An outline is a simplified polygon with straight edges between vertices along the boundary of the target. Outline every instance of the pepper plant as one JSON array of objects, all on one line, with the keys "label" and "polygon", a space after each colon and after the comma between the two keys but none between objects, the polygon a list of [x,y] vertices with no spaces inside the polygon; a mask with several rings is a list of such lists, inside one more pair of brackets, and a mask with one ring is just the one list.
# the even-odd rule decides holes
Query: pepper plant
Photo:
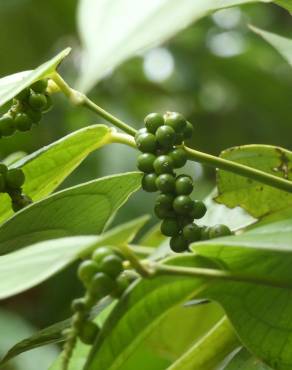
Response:
[{"label": "pepper plant", "polygon": [[[49,370],[105,370],[129,369],[131,364],[142,369],[196,370],[237,369],[260,370],[292,370],[292,331],[291,327],[292,289],[291,269],[292,257],[292,152],[283,148],[267,145],[249,145],[227,149],[217,157],[188,146],[189,139],[196,134],[196,123],[189,122],[182,112],[149,112],[138,130],[102,108],[81,91],[70,86],[58,71],[59,64],[71,52],[68,48],[34,70],[5,77],[0,80],[0,103],[6,110],[0,119],[0,137],[12,136],[17,130],[25,132],[40,124],[42,116],[50,109],[60,93],[79,109],[88,109],[107,121],[108,125],[96,124],[80,129],[47,146],[9,165],[4,162],[0,164],[0,253],[0,298],[5,299],[37,285],[75,262],[79,265],[76,273],[84,288],[83,294],[70,302],[72,317],[44,329],[14,346],[2,360],[2,365],[22,352],[50,343],[61,343],[62,351]],[[121,144],[133,148],[132,156],[137,157],[137,170],[101,178],[63,190],[54,192],[58,185],[92,152],[103,146]],[[139,188],[147,192],[158,192],[151,217],[161,219],[156,226],[139,239],[135,236],[147,221],[148,215],[110,229],[106,228],[114,214]],[[213,194],[216,201],[230,208],[238,207],[232,214],[238,227],[231,227],[226,216],[229,211],[221,208],[209,198],[204,201],[194,199],[196,185],[183,169],[187,161],[199,162],[217,170],[216,189]],[[217,8],[206,4],[199,9],[182,1],[183,14],[171,32],[152,35],[159,43],[182,28],[182,20],[188,23]],[[291,41],[254,28],[259,33],[274,46],[283,46],[279,50],[292,65]],[[110,63],[113,68],[149,42],[148,38],[125,53],[117,53]],[[93,81],[86,77],[78,83],[83,90],[89,89]],[[236,5],[244,1],[227,2],[219,7]],[[170,16],[176,10],[175,6],[167,10]],[[292,8],[283,1],[279,4]],[[83,7],[80,15],[84,22]]]}]

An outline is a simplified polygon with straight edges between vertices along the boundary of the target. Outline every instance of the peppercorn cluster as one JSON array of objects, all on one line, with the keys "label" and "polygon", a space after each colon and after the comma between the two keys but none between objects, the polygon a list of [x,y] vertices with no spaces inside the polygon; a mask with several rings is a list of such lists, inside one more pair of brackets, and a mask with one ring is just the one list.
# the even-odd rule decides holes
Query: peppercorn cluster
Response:
[{"label": "peppercorn cluster", "polygon": [[25,181],[25,176],[22,170],[19,168],[8,169],[6,165],[0,162],[0,193],[6,193],[10,196],[12,203],[12,209],[16,212],[28,205],[32,203],[32,200],[22,192],[22,187]]},{"label": "peppercorn cluster", "polygon": [[33,124],[38,124],[42,118],[42,114],[48,111],[52,105],[51,99],[47,91],[48,82],[47,79],[35,81],[30,87],[23,90],[13,99],[13,103],[9,111],[0,117],[0,137],[13,135],[15,131],[26,131],[30,130]]},{"label": "peppercorn cluster", "polygon": [[99,327],[90,319],[89,314],[93,306],[101,299],[108,295],[115,297],[119,297],[129,285],[131,281],[130,277],[123,271],[123,256],[119,253],[108,247],[101,247],[92,253],[91,258],[86,260],[81,263],[78,269],[78,276],[85,288],[86,292],[84,297],[73,300],[72,305],[73,316],[72,319],[72,326],[66,334],[70,343],[70,339],[78,336],[81,341],[86,344],[92,344],[94,341],[99,331]]},{"label": "peppercorn cluster", "polygon": [[187,175],[176,175],[175,170],[184,166],[187,161],[187,155],[184,149],[180,146],[184,140],[191,139],[193,132],[193,127],[180,113],[172,112],[167,112],[163,115],[156,113],[152,113],[145,117],[145,127],[137,132],[135,139],[137,147],[142,153],[138,157],[137,166],[144,174],[142,181],[142,188],[148,192],[160,192],[156,200],[154,210],[157,217],[162,220],[161,227],[162,234],[171,237],[170,242],[171,249],[176,252],[182,252],[188,250],[189,244],[193,242],[217,236],[227,235],[231,232],[225,225],[216,225],[216,229],[198,226],[194,221],[203,217],[207,210],[205,205],[202,201],[194,200],[190,196],[193,191],[193,181],[191,177]]}]

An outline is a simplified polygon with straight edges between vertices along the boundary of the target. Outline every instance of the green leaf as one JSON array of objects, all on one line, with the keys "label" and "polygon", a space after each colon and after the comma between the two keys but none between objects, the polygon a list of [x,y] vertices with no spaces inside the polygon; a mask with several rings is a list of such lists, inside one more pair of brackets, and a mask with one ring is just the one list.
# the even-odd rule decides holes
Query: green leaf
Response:
[{"label": "green leaf", "polygon": [[[139,281],[121,297],[102,329],[101,333],[93,347],[87,363],[84,368],[87,370],[96,370],[103,369],[112,370],[123,369],[124,363],[142,342],[146,337],[171,309],[181,304],[194,295],[197,291],[201,289],[201,280],[188,277],[159,276],[151,279],[144,279]],[[180,265],[180,264],[193,266],[202,263],[196,256],[181,256],[168,259],[168,263]]]},{"label": "green leaf", "polygon": [[106,245],[119,245],[131,240],[139,229],[145,222],[147,218],[143,217],[116,228],[100,236],[80,236],[64,238],[41,242],[12,253],[0,257],[0,299],[4,299],[26,290],[44,281],[70,264],[80,257],[90,254],[96,247]]},{"label": "green leaf", "polygon": [[76,235],[95,235],[101,233],[107,223],[118,209],[129,197],[134,192],[140,187],[141,178],[141,174],[136,172],[122,174],[106,177],[83,184],[55,193],[47,198],[33,204],[27,207],[0,226],[0,254],[7,253],[40,241]]},{"label": "green leaf", "polygon": [[273,369],[264,364],[258,359],[256,358],[252,355],[244,348],[243,348],[238,352],[236,354],[224,369],[225,370],[271,370]]},{"label": "green leaf", "polygon": [[[26,180],[23,188],[25,193],[31,197],[35,201],[43,198],[52,192],[91,152],[108,143],[111,136],[111,129],[104,125],[93,125],[70,134],[61,139],[14,163],[12,167],[22,168],[26,176]],[[9,198],[6,194],[0,194],[0,222],[6,219],[13,214],[11,207],[11,202]]]},{"label": "green leaf", "polygon": [[[226,205],[231,208],[238,206],[242,207],[253,216],[257,218],[262,217],[266,215],[292,206],[292,194],[274,188],[235,174],[225,171],[219,170],[217,179],[218,191],[219,195],[215,200]],[[247,145],[228,149],[221,153],[222,158],[249,166],[277,176],[292,180],[292,152],[279,147],[264,145]]]},{"label": "green leaf", "polygon": [[72,48],[66,48],[57,55],[48,61],[38,67],[34,70],[30,71],[26,71],[7,76],[0,79],[0,106],[4,105],[7,102],[13,98],[21,91],[25,88],[30,86],[34,82],[38,80],[43,78],[48,77],[53,73],[61,62],[70,52]]},{"label": "green leaf", "polygon": [[[234,282],[228,281],[211,284],[201,293],[201,297],[215,300],[222,305],[244,345],[254,354],[276,370],[289,370],[292,366],[292,352],[291,348],[292,334],[292,300],[291,279],[292,251],[292,218],[271,223],[259,225],[240,235],[216,239],[205,242],[193,244],[192,249],[202,256],[215,259],[223,264],[227,270],[234,274],[238,273],[256,277],[253,283]],[[260,278],[275,279],[283,284],[282,288],[273,287],[257,283]]]},{"label": "green leaf", "polygon": [[110,5],[107,1],[81,0],[79,5],[78,18],[79,32],[83,47],[83,56],[81,72],[78,83],[78,89],[88,91],[107,73],[129,58],[146,49],[164,42],[186,27],[207,14],[223,8],[252,2],[256,0],[208,0],[184,0],[176,1],[172,0],[135,2],[128,0],[112,1]]},{"label": "green leaf", "polygon": [[292,13],[292,5],[290,0],[276,0],[275,3],[280,6],[281,6],[286,9],[291,13]]},{"label": "green leaf", "polygon": [[158,247],[168,238],[161,233],[160,228],[160,224],[162,223],[157,223],[145,234],[143,236],[139,241],[139,244],[144,246],[151,247]]}]

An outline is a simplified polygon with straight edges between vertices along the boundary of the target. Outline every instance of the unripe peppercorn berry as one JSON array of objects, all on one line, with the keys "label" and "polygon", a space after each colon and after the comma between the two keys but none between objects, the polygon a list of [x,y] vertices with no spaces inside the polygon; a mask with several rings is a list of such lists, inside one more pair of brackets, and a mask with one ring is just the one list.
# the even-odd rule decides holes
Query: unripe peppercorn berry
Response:
[{"label": "unripe peppercorn berry", "polygon": [[183,115],[179,113],[175,112],[168,112],[164,115],[165,125],[167,125],[174,129],[175,132],[178,133],[182,132],[186,126],[186,121]]},{"label": "unripe peppercorn berry", "polygon": [[160,155],[160,156],[156,158],[153,164],[154,169],[156,173],[157,174],[159,175],[165,173],[172,173],[173,171],[173,162],[171,158],[169,156],[165,155]]},{"label": "unripe peppercorn berry", "polygon": [[172,210],[172,206],[174,198],[175,197],[171,194],[159,194],[157,198],[156,199],[155,204],[166,209],[171,210]]},{"label": "unripe peppercorn berry", "polygon": [[43,113],[46,113],[50,111],[53,105],[52,99],[50,95],[46,94],[45,96],[47,101],[46,105],[42,110]]},{"label": "unripe peppercorn berry", "polygon": [[174,145],[176,137],[176,133],[175,132],[170,126],[162,125],[164,126],[159,127],[156,132],[156,135],[155,135],[158,142],[162,147],[163,148],[169,149],[170,148]]},{"label": "unripe peppercorn berry", "polygon": [[176,179],[175,186],[176,193],[179,195],[190,195],[193,190],[193,183],[192,179],[188,176],[182,176],[184,175],[180,176]]},{"label": "unripe peppercorn berry", "polygon": [[85,299],[83,298],[78,298],[73,300],[71,306],[71,310],[74,312],[85,312],[87,308]]},{"label": "unripe peppercorn berry", "polygon": [[119,298],[129,286],[131,283],[131,282],[128,277],[122,274],[123,275],[118,276],[116,280],[116,287],[114,291],[113,291],[111,295],[114,297]]},{"label": "unripe peppercorn berry", "polygon": [[21,112],[19,113],[17,113],[15,117],[15,125],[19,131],[26,131],[30,130],[33,123],[33,122],[29,115],[25,113]]},{"label": "unripe peppercorn berry", "polygon": [[183,235],[185,239],[189,242],[194,242],[200,240],[201,236],[201,230],[199,226],[193,223],[186,225],[183,229]]},{"label": "unripe peppercorn berry", "polygon": [[30,86],[33,91],[37,93],[44,93],[47,88],[48,84],[48,80],[46,79],[42,79],[35,82]]},{"label": "unripe peppercorn berry", "polygon": [[86,321],[85,321],[80,329],[79,336],[80,340],[84,343],[90,345],[92,345],[94,342],[99,332],[99,327],[93,322],[88,320]]},{"label": "unripe peppercorn berry", "polygon": [[193,134],[194,128],[193,130],[193,125],[189,122],[187,122],[186,126],[183,131],[183,138],[186,140],[191,139],[191,138]]},{"label": "unripe peppercorn berry", "polygon": [[100,271],[106,274],[114,279],[123,271],[123,260],[118,256],[113,254],[113,255],[106,256],[101,262],[99,267]]},{"label": "unripe peppercorn berry", "polygon": [[16,97],[16,99],[21,101],[24,100],[29,97],[30,93],[30,88],[26,88],[24,89],[16,95],[15,99]]},{"label": "unripe peppercorn berry", "polygon": [[210,227],[204,226],[202,226],[200,230],[201,234],[201,238],[199,239],[203,240],[207,240],[210,239],[209,234]]},{"label": "unripe peppercorn berry", "polygon": [[137,142],[138,137],[142,134],[148,133],[147,129],[145,127],[140,129],[139,129],[135,135],[135,142]]},{"label": "unripe peppercorn berry", "polygon": [[164,119],[162,115],[158,113],[150,113],[150,114],[146,116],[144,120],[146,128],[147,128],[148,132],[155,134],[157,130],[160,126],[164,125]]},{"label": "unripe peppercorn berry", "polygon": [[162,174],[158,176],[156,181],[156,185],[159,190],[164,193],[170,193],[174,191],[175,189],[175,178],[173,175],[169,174]]},{"label": "unripe peppercorn berry", "polygon": [[99,265],[103,259],[107,256],[112,255],[113,251],[111,248],[105,247],[99,247],[93,252],[92,256],[92,260],[99,266]]},{"label": "unripe peppercorn berry", "polygon": [[93,277],[97,272],[98,270],[98,266],[94,261],[90,260],[86,260],[79,265],[78,271],[77,273],[80,280],[86,285],[88,285],[91,281]]},{"label": "unripe peppercorn berry", "polygon": [[205,205],[202,201],[195,200],[193,208],[190,214],[195,219],[199,219],[203,217],[206,213],[207,209]]},{"label": "unripe peppercorn berry", "polygon": [[153,153],[156,151],[157,147],[157,143],[156,138],[153,134],[149,133],[143,133],[139,135],[138,135],[136,139],[137,148],[141,151],[147,153]]},{"label": "unripe peppercorn berry", "polygon": [[0,119],[0,135],[3,136],[8,136],[12,135],[15,131],[15,123],[13,118],[8,114],[4,114]]},{"label": "unripe peppercorn berry", "polygon": [[175,214],[173,210],[171,209],[166,208],[158,204],[157,203],[154,207],[154,211],[157,217],[160,219],[170,218],[175,217]]},{"label": "unripe peppercorn berry", "polygon": [[34,93],[32,94],[31,94],[28,100],[29,104],[33,109],[42,111],[47,105],[47,99],[45,95],[43,94],[38,93]]},{"label": "unripe peppercorn berry", "polygon": [[187,159],[187,155],[184,149],[180,148],[176,148],[167,154],[171,157],[172,161],[173,159],[173,164],[174,168],[179,168],[183,167],[186,163]]},{"label": "unripe peppercorn berry", "polygon": [[221,224],[220,224],[213,226],[209,228],[209,237],[211,238],[215,238],[220,237],[227,236],[232,234],[231,230],[225,225]]},{"label": "unripe peppercorn berry", "polygon": [[178,235],[180,231],[180,227],[178,222],[177,219],[173,218],[167,218],[162,221],[160,229],[163,235],[172,237]]},{"label": "unripe peppercorn berry", "polygon": [[182,235],[178,235],[173,237],[170,239],[170,247],[174,252],[178,252],[177,253],[186,251],[188,248],[188,242]]},{"label": "unripe peppercorn berry", "polygon": [[34,110],[30,108],[26,110],[26,114],[29,116],[32,121],[32,123],[36,124],[39,123],[42,117],[42,113],[39,111]]},{"label": "unripe peppercorn berry", "polygon": [[9,169],[7,173],[6,174],[6,183],[9,188],[14,189],[19,189],[24,184],[25,178],[23,171],[20,169],[17,168],[13,169]]},{"label": "unripe peppercorn berry", "polygon": [[189,196],[183,195],[179,195],[174,199],[173,206],[174,210],[179,214],[186,215],[190,213],[192,211],[194,202],[193,201]]},{"label": "unripe peppercorn berry", "polygon": [[114,289],[116,285],[114,280],[109,276],[101,272],[97,272],[93,277],[89,288],[89,292],[90,294],[98,299],[110,294]]},{"label": "unripe peppercorn berry", "polygon": [[137,165],[138,169],[143,172],[148,173],[150,173],[154,171],[154,161],[156,160],[156,156],[154,154],[148,153],[143,153],[138,156]]},{"label": "unripe peppercorn berry", "polygon": [[156,192],[157,190],[156,179],[157,181],[157,175],[154,173],[148,173],[150,174],[145,174],[142,179],[142,187],[145,191],[150,192]]}]

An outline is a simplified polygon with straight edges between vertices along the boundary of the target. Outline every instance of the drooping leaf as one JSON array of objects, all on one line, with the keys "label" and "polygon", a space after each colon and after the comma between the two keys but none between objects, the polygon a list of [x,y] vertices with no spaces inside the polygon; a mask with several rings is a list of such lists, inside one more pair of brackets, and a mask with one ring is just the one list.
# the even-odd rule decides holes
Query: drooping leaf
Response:
[{"label": "drooping leaf", "polygon": [[150,0],[141,2],[133,0],[107,0],[103,1],[93,0],[80,0],[78,15],[79,34],[83,45],[82,68],[77,87],[85,91],[89,90],[107,73],[129,58],[141,51],[164,42],[195,21],[212,12],[223,8],[248,3],[255,2],[255,0],[204,0],[182,0],[178,1],[172,0]]},{"label": "drooping leaf", "polygon": [[[253,216],[257,218],[262,217],[266,215],[292,206],[292,194],[252,180],[223,170],[219,170],[217,180],[219,196],[215,200],[232,208],[238,206],[242,207]],[[279,147],[275,147],[266,145],[248,145],[229,149],[221,153],[222,158],[252,167],[292,181],[292,152]]]},{"label": "drooping leaf", "polygon": [[7,102],[13,98],[21,91],[30,85],[37,80],[47,77],[54,72],[63,59],[70,53],[71,48],[66,48],[54,57],[48,61],[38,67],[34,70],[21,72],[1,78],[0,81],[0,106],[4,105]]},{"label": "drooping leaf", "polygon": [[145,216],[129,223],[125,224],[99,236],[77,236],[44,241],[8,254],[0,256],[0,300],[12,296],[30,288],[44,281],[64,268],[73,262],[81,256],[87,255],[98,246],[107,245],[118,245],[130,241],[139,229],[146,221]]},{"label": "drooping leaf", "polygon": [[[111,129],[104,125],[93,125],[70,134],[46,147],[43,148],[34,153],[23,158],[12,165],[13,168],[18,167],[23,169],[26,179],[24,186],[24,192],[28,195],[35,201],[43,198],[49,194],[81,163],[91,152],[108,143],[110,139]],[[7,219],[12,213],[10,198],[4,194],[0,194],[0,221]]]},{"label": "drooping leaf", "polygon": [[266,365],[258,359],[251,355],[245,348],[241,348],[236,354],[223,370],[273,370],[273,369]]}]

